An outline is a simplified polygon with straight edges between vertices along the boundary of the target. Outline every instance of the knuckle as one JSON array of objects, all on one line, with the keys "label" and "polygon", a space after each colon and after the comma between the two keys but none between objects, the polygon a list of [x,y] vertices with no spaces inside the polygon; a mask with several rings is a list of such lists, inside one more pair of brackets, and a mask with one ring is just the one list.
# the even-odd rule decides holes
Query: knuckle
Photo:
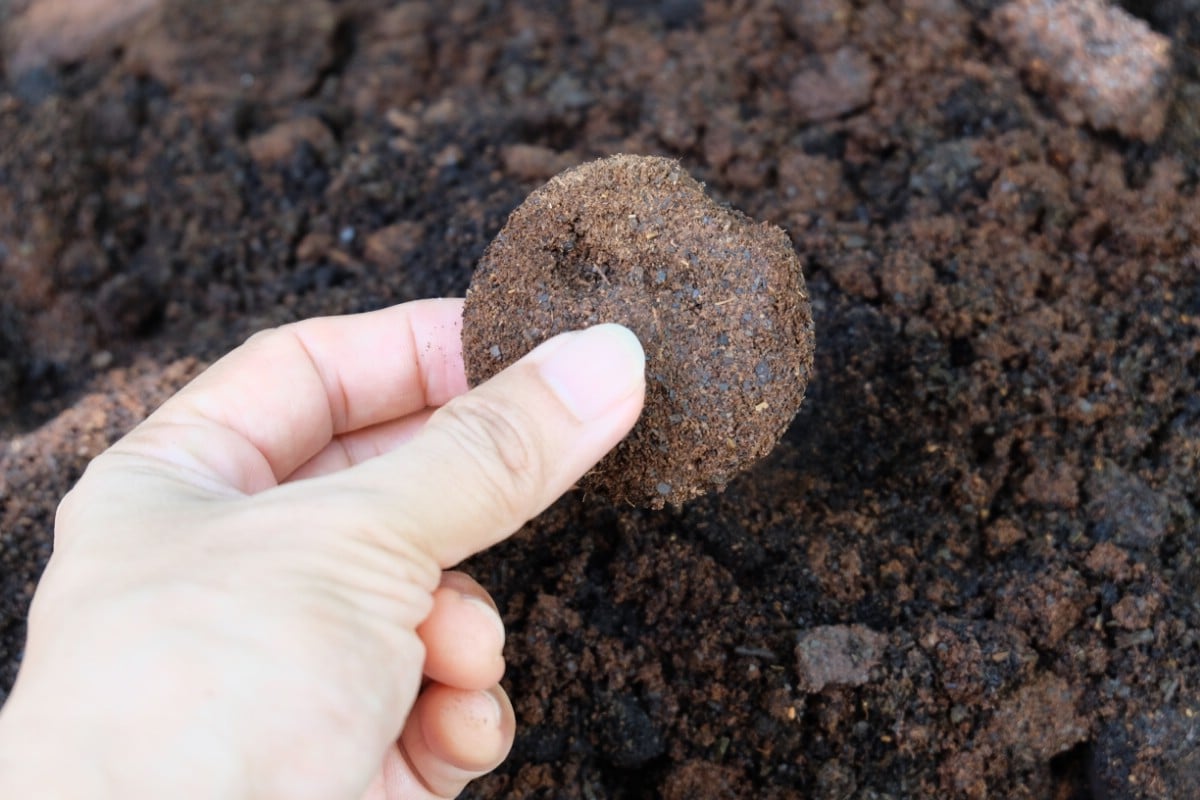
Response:
[{"label": "knuckle", "polygon": [[285,335],[286,326],[261,329],[253,333],[243,342],[242,347],[247,348],[256,348],[266,346]]},{"label": "knuckle", "polygon": [[62,497],[55,511],[55,520],[54,524],[56,535],[60,535],[68,530],[73,523],[74,518],[77,514],[77,508],[80,502],[79,498],[80,488],[78,483]]},{"label": "knuckle", "polygon": [[104,507],[105,489],[103,483],[103,476],[97,473],[97,464],[108,456],[104,454],[89,464],[80,478],[60,500],[55,510],[53,525],[55,549],[74,541],[77,531],[88,528],[88,517],[97,517],[96,506]]},{"label": "knuckle", "polygon": [[545,484],[545,458],[533,424],[526,412],[518,407],[497,403],[482,396],[465,395],[442,409],[448,423],[446,429],[474,467],[475,479],[473,489],[483,492],[486,501],[521,523]]}]

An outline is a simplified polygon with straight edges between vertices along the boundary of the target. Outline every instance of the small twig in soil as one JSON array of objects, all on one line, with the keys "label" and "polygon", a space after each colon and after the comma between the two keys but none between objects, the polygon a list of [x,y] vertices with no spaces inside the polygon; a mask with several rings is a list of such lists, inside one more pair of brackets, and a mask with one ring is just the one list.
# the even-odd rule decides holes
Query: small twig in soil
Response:
[{"label": "small twig in soil", "polygon": [[767,648],[757,647],[735,646],[734,653],[738,655],[752,657],[762,658],[771,661],[777,660],[776,654]]}]

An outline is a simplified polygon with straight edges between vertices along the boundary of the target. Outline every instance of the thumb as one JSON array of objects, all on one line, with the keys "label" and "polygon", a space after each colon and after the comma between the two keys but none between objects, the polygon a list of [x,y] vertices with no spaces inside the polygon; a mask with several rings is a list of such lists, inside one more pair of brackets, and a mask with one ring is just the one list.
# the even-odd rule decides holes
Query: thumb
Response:
[{"label": "thumb", "polygon": [[369,514],[380,515],[370,527],[401,538],[425,551],[445,569],[510,535],[564,493],[628,433],[640,413],[644,398],[644,352],[636,337],[622,326],[607,324],[554,337],[479,387],[454,399],[434,413],[418,436],[390,453],[319,480],[329,489],[371,496]]}]

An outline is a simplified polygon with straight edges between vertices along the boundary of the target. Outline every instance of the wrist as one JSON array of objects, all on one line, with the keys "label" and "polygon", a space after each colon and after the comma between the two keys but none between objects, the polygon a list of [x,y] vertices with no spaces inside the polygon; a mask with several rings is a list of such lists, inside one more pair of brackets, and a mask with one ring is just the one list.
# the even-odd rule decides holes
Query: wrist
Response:
[{"label": "wrist", "polygon": [[35,797],[53,800],[76,798],[83,800],[106,800],[111,795],[100,766],[85,743],[76,741],[77,732],[59,722],[53,708],[25,702],[25,696],[14,690],[0,711],[0,800]]}]

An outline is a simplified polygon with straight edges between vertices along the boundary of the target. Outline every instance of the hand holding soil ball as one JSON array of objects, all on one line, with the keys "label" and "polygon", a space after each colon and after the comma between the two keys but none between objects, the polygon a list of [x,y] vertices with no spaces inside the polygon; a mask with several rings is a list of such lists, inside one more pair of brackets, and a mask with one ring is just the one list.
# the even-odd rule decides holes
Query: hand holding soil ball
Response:
[{"label": "hand holding soil ball", "polygon": [[714,203],[676,161],[661,158],[620,155],[569,169],[532,194],[513,214],[482,257],[467,295],[463,331],[466,372],[471,383],[481,383],[556,333],[608,322],[623,324],[637,334],[647,353],[647,406],[633,432],[582,481],[583,486],[615,501],[655,507],[682,503],[711,489],[722,489],[735,475],[772,449],[800,407],[812,368],[814,339],[811,311],[799,261],[785,232]]},{"label": "hand holding soil ball", "polygon": [[600,326],[554,339],[488,383],[468,393],[460,349],[461,300],[419,301],[363,315],[312,319],[260,335],[222,359],[91,464],[59,508],[52,561],[37,590],[20,675],[0,714],[0,797],[259,798],[263,800],[449,798],[501,762],[514,741],[515,713],[498,681],[504,671],[504,624],[486,590],[462,572],[444,570],[506,537],[560,496],[628,432],[642,408],[644,355],[636,339],[619,326]]}]

